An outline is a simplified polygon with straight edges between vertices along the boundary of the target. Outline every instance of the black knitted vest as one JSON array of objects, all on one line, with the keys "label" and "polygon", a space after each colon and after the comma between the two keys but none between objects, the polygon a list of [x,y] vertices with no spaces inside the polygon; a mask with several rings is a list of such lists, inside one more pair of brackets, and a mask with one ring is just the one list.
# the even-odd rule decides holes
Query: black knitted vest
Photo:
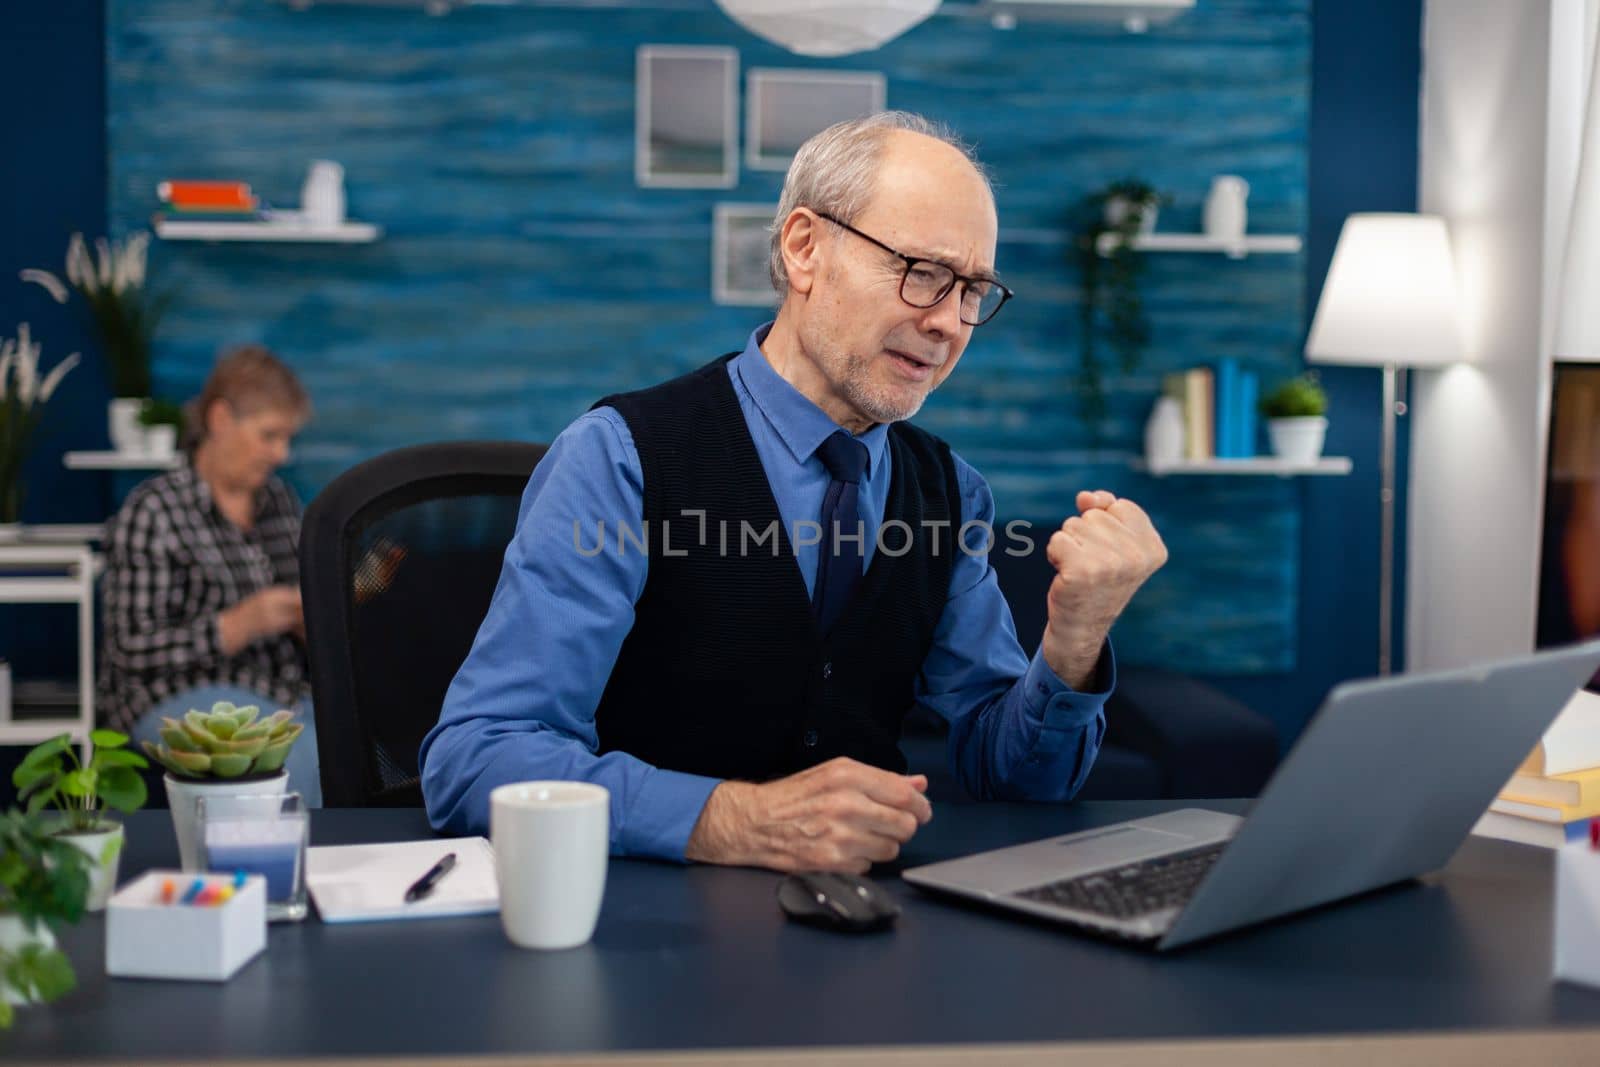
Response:
[{"label": "black knitted vest", "polygon": [[[614,406],[630,428],[641,461],[649,566],[633,626],[623,645],[595,715],[600,752],[624,751],[656,766],[696,774],[758,781],[783,776],[841,755],[901,773],[907,765],[898,747],[902,720],[913,703],[913,683],[928,652],[948,594],[960,517],[955,465],[944,442],[903,422],[888,428],[893,472],[878,546],[850,604],[827,636],[819,634],[791,543],[729,377],[729,354],[689,374],[645,390],[607,397],[594,406]],[[606,551],[618,551],[617,532],[608,528]],[[634,528],[624,550],[639,552]]]}]

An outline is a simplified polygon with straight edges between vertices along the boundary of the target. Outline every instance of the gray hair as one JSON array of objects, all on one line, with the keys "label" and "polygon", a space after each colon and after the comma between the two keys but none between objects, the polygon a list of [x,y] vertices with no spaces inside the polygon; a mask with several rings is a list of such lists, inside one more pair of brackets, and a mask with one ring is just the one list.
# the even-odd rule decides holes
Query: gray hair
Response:
[{"label": "gray hair", "polygon": [[835,124],[810,137],[798,150],[788,170],[770,234],[769,276],[781,301],[788,292],[788,279],[781,248],[782,230],[786,220],[796,207],[803,206],[850,223],[864,209],[873,192],[884,147],[891,132],[901,130],[928,136],[955,148],[973,165],[994,198],[989,176],[968,145],[945,125],[910,112],[890,110]]}]

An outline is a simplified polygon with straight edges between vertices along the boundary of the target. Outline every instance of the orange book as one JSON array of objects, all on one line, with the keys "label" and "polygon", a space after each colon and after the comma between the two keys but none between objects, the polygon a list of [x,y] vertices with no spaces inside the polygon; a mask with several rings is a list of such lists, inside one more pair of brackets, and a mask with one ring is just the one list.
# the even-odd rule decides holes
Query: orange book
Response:
[{"label": "orange book", "polygon": [[223,181],[163,181],[157,186],[158,197],[177,208],[193,209],[197,208],[212,209],[253,210],[258,204],[247,183]]}]

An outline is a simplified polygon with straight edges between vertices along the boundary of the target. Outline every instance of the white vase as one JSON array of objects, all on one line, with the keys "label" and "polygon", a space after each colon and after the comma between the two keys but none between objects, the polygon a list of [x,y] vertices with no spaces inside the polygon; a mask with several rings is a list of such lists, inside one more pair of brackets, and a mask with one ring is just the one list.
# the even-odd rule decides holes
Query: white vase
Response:
[{"label": "white vase", "polygon": [[1232,244],[1242,242],[1247,228],[1247,199],[1250,185],[1237,175],[1219,175],[1214,178],[1203,209],[1203,228],[1207,237]]},{"label": "white vase", "polygon": [[96,830],[85,832],[56,831],[56,838],[76,848],[87,856],[90,862],[90,885],[86,905],[87,911],[96,912],[104,909],[115,887],[125,837],[123,824],[104,819]]},{"label": "white vase", "polygon": [[[40,923],[30,930],[19,917],[11,914],[0,914],[0,948],[11,954],[32,944],[48,949],[56,947],[56,939],[46,924]],[[0,1000],[13,1005],[32,1003],[32,998],[25,997],[0,977]]]},{"label": "white vase", "polygon": [[164,774],[164,782],[179,848],[181,868],[186,871],[201,870],[201,850],[197,830],[196,800],[201,797],[227,797],[257,795],[281,795],[287,791],[288,772],[280,771],[271,776],[246,779],[180,779],[170,773]]},{"label": "white vase", "polygon": [[1268,432],[1274,454],[1287,462],[1302,465],[1314,465],[1321,456],[1328,420],[1320,415],[1299,417],[1273,418],[1268,421]]},{"label": "white vase", "polygon": [[1185,438],[1185,423],[1179,401],[1175,397],[1165,396],[1158,398],[1145,425],[1144,432],[1145,459],[1148,467],[1154,469],[1174,464],[1183,458]]},{"label": "white vase", "polygon": [[344,169],[339,163],[328,160],[314,160],[310,165],[302,187],[302,213],[306,223],[319,228],[335,228],[344,222],[346,211],[346,202],[344,186]]},{"label": "white vase", "polygon": [[143,398],[119,398],[111,399],[108,406],[108,432],[113,449],[123,453],[142,453],[146,434],[139,418],[146,402]]}]

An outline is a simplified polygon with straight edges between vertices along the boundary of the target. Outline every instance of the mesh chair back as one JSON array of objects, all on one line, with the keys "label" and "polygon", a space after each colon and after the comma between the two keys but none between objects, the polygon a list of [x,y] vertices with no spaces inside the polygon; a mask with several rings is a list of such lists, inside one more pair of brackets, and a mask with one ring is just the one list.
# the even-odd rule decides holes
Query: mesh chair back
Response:
[{"label": "mesh chair back", "polygon": [[366,461],[342,475],[316,496],[306,510],[300,548],[302,585],[324,801],[327,806],[421,806],[418,749],[427,731],[437,722],[445,691],[471,646],[495,588],[506,547],[513,534],[522,493],[546,446],[511,442],[446,442],[401,449]]}]

